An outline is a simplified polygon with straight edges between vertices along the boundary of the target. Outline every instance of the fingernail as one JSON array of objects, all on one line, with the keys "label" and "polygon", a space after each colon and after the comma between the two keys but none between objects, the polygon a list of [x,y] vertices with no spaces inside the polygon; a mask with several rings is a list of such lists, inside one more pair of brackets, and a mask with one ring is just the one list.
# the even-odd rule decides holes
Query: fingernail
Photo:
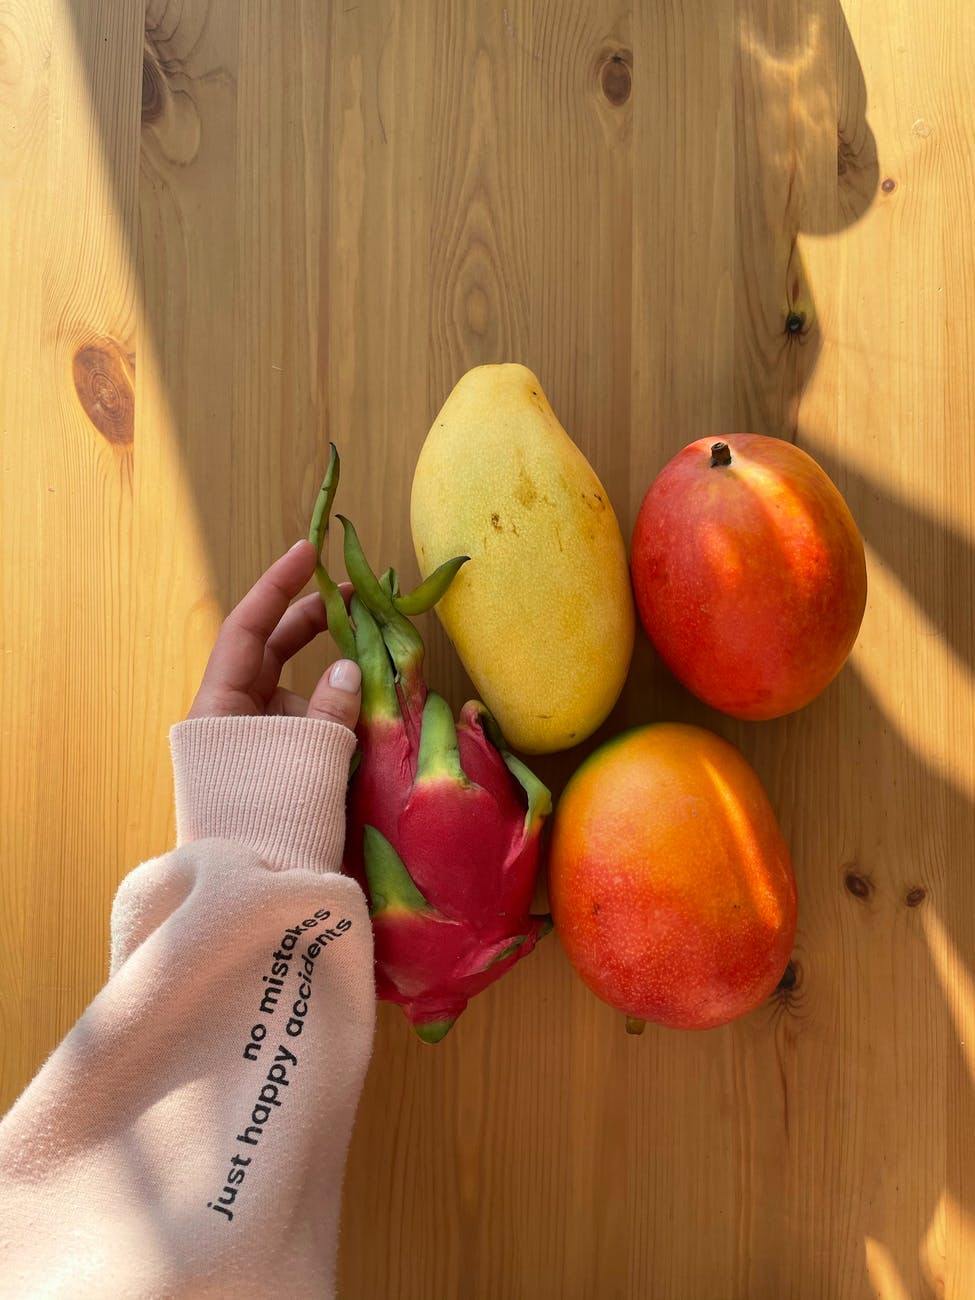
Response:
[{"label": "fingernail", "polygon": [[302,538],[297,541],[289,548],[289,552],[292,551],[302,545],[307,539]]},{"label": "fingernail", "polygon": [[359,665],[354,661],[346,659],[340,659],[333,664],[330,670],[328,678],[329,685],[338,690],[354,694],[359,691],[361,684],[361,671]]}]

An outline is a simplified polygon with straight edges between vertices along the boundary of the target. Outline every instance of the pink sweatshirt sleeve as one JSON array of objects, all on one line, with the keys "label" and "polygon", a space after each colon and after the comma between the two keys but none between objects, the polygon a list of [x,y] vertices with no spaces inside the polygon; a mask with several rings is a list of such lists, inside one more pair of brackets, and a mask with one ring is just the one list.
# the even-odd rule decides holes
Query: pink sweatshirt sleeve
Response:
[{"label": "pink sweatshirt sleeve", "polygon": [[177,849],[138,867],[124,879],[113,902],[109,980],[0,1124],[0,1297],[128,1298],[334,1296],[341,1190],[352,1125],[371,1050],[375,1010],[371,927],[364,896],[355,881],[338,874],[344,835],[344,797],[355,735],[338,724],[304,718],[191,719],[172,728],[178,842]]}]

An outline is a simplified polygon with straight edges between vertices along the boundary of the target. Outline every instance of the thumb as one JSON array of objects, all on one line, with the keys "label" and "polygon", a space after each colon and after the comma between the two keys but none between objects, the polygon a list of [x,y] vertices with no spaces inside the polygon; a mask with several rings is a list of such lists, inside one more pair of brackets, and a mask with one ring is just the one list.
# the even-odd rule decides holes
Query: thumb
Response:
[{"label": "thumb", "polygon": [[320,680],[308,704],[307,717],[336,722],[353,731],[358,720],[361,702],[361,671],[356,661],[341,659],[333,663],[328,671]]}]

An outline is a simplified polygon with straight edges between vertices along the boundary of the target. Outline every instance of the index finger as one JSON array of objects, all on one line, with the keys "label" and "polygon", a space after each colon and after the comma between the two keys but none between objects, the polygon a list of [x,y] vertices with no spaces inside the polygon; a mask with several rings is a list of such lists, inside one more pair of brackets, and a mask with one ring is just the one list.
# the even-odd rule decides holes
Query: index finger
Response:
[{"label": "index finger", "polygon": [[271,565],[225,619],[212,654],[208,670],[209,675],[218,677],[223,685],[238,689],[248,689],[260,672],[264,661],[265,646],[286,612],[290,603],[310,579],[315,570],[316,554],[314,545],[306,540],[298,543]]}]

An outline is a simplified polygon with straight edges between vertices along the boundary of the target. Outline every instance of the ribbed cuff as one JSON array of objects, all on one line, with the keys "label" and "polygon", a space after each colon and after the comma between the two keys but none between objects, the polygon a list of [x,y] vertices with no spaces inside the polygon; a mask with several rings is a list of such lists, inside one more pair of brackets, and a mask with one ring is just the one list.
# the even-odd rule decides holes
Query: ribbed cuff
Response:
[{"label": "ribbed cuff", "polygon": [[345,798],[350,761],[356,745],[355,733],[340,724],[317,719],[276,716],[193,718],[174,725],[169,734],[174,773],[178,845],[206,838],[225,838],[251,848],[272,866],[281,869],[303,867],[320,873],[340,870],[345,832]]}]

